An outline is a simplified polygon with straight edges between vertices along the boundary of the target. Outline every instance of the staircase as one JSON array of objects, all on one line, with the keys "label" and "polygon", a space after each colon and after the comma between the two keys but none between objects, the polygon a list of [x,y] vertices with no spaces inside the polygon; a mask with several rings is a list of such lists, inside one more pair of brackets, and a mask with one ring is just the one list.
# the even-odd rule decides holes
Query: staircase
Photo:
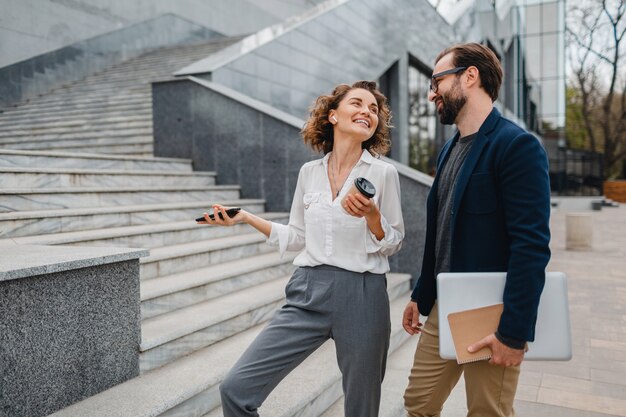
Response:
[{"label": "staircase", "polygon": [[232,37],[216,41],[160,49],[116,65],[102,72],[70,84],[48,94],[30,100],[22,105],[6,108],[0,114],[0,148],[9,149],[89,152],[126,155],[151,156],[153,148],[151,82],[157,79],[169,78],[174,71],[222,49],[237,41],[241,37]]},{"label": "staircase", "polygon": [[[214,172],[193,172],[190,160],[152,157],[151,81],[168,77],[175,70],[234,42],[233,38],[205,44],[158,50],[0,113],[0,245],[30,244],[141,247],[150,249],[150,256],[141,260],[141,286],[142,340],[140,348],[140,376],[54,414],[58,416],[220,416],[218,385],[231,366],[284,301],[284,287],[293,269],[293,253],[281,258],[260,233],[243,224],[231,228],[200,226],[192,221],[215,202],[242,207],[269,220],[286,223],[289,214],[264,212],[264,200],[241,198],[238,185],[216,185]],[[285,379],[264,405],[262,413],[267,416],[342,416],[341,382],[332,342],[328,342]],[[389,285],[392,313],[392,330],[389,368],[385,382],[381,417],[402,415],[402,394],[415,345],[408,342],[399,322],[408,297],[409,275],[389,274]]]}]

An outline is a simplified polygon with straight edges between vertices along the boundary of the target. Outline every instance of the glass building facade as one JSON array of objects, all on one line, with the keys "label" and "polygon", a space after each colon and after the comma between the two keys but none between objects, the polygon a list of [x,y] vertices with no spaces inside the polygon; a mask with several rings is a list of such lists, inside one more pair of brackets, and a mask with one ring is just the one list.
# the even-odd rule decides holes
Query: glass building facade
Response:
[{"label": "glass building facade", "polygon": [[[562,143],[565,119],[565,0],[438,0],[432,4],[456,29],[459,42],[473,41],[481,43],[491,48],[502,62],[505,76],[497,105],[505,116],[522,125],[544,139],[547,148],[551,147],[550,139],[555,139],[554,143]],[[432,63],[424,64],[410,60],[408,74],[409,104],[408,108],[409,166],[428,174],[433,174],[436,157],[443,144],[453,130],[441,126],[434,105],[427,100],[429,79],[432,72]]]},{"label": "glass building facade", "polygon": [[530,98],[537,107],[537,118],[539,122],[539,131],[560,129],[564,127],[565,121],[565,0],[544,1],[528,0],[518,0],[518,6],[521,10],[520,16],[523,20],[522,25],[523,31],[520,36],[525,54],[525,65],[528,76],[528,82]]}]

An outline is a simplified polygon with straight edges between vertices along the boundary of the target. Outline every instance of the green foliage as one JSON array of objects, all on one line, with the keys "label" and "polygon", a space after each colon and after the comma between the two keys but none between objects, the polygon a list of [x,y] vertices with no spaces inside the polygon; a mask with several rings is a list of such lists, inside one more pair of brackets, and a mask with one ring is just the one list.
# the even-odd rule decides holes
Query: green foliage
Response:
[{"label": "green foliage", "polygon": [[581,95],[579,90],[569,85],[566,89],[566,124],[565,129],[568,147],[581,150],[591,150],[583,116],[582,100]]}]

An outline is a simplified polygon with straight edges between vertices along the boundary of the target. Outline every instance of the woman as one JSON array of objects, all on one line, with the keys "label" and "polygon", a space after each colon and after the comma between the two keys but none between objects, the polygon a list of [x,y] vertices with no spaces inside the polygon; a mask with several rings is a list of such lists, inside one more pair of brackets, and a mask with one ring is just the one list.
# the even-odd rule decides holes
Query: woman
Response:
[{"label": "woman", "polygon": [[[328,339],[333,337],[336,347],[338,364],[343,376],[346,417],[378,416],[380,387],[384,375],[390,332],[389,306],[385,273],[389,270],[388,257],[400,249],[404,228],[400,204],[399,178],[395,167],[374,157],[386,153],[389,148],[390,111],[385,98],[377,89],[375,82],[359,81],[351,86],[344,84],[337,86],[331,94],[318,97],[302,133],[305,143],[324,154],[324,158],[303,164],[299,174],[288,225],[273,223],[242,210],[232,218],[228,217],[223,206],[215,204],[212,209],[223,216],[212,219],[205,213],[206,223],[227,226],[243,222],[253,226],[268,237],[268,243],[279,247],[280,252],[301,251],[294,261],[297,268],[286,287],[286,302],[238,361],[220,386],[224,417],[258,416],[257,410],[268,395],[285,376]],[[364,177],[377,188],[374,197],[368,198],[357,192],[344,197],[357,177]]]}]

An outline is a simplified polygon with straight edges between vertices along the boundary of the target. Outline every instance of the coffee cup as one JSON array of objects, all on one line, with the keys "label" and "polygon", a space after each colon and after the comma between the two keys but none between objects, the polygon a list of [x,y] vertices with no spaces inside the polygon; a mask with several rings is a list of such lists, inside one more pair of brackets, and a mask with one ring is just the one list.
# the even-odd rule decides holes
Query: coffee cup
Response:
[{"label": "coffee cup", "polygon": [[357,177],[354,181],[351,187],[341,201],[341,205],[345,208],[346,200],[347,196],[353,194],[359,193],[368,198],[373,198],[376,192],[374,185],[366,179],[362,177]]}]

